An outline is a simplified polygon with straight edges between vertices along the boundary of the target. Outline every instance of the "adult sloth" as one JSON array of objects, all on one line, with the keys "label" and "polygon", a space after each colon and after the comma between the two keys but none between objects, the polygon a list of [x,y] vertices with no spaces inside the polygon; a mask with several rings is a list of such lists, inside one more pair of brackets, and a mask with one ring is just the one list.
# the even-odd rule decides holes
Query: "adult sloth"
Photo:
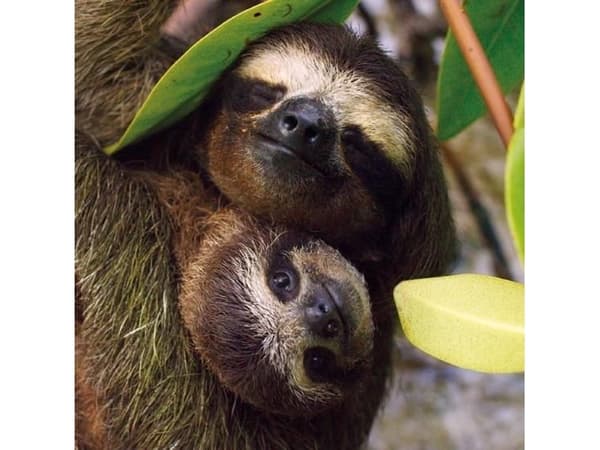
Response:
[{"label": "adult sloth", "polygon": [[[395,314],[390,289],[401,279],[442,273],[454,250],[454,233],[439,156],[418,97],[398,67],[370,39],[357,37],[342,26],[299,24],[273,31],[250,46],[236,65],[218,82],[203,107],[173,127],[119,153],[120,167],[156,173],[176,167],[197,173],[202,195],[220,206],[234,204],[261,219],[312,233],[336,248],[365,274],[369,288],[376,351],[370,373],[372,388],[365,405],[343,411],[361,415],[360,426],[349,427],[341,441],[328,434],[315,442],[314,435],[322,435],[313,423],[307,427],[294,422],[301,432],[286,437],[278,435],[266,447],[328,447],[354,448],[363,441],[382,396],[388,369]],[[77,2],[76,68],[77,124],[105,145],[115,142],[150,89],[171,62],[158,29],[171,12],[172,3],[160,10],[149,4]],[[148,414],[148,392],[140,396],[133,410],[119,410],[112,398],[116,388],[110,377],[95,381],[95,393],[108,394],[107,412],[120,414],[120,425],[108,430],[122,437],[135,432],[134,446],[154,446],[158,442],[174,444],[172,440],[149,441],[144,438],[158,432],[139,421]],[[147,279],[151,288],[145,293],[151,298],[173,299],[175,292],[164,288],[174,282],[167,250],[163,247],[160,253],[143,259],[149,266],[132,265],[131,279]],[[82,266],[78,263],[81,291],[92,304],[98,304],[99,291],[111,283],[111,274],[102,280],[81,276]],[[127,217],[138,207],[122,204],[96,212],[115,222],[109,211]],[[115,256],[109,252],[88,261],[87,273],[93,273]],[[163,219],[146,218],[151,229],[163,230]],[[146,252],[133,244],[130,256],[135,263]],[[147,357],[142,341],[129,358]],[[99,344],[100,336],[90,337],[83,347]],[[332,416],[325,414],[319,424],[328,428]],[[143,226],[131,230],[135,236],[144,237]],[[166,235],[155,239],[165,246],[171,239]],[[97,352],[88,352],[80,360],[97,358]],[[107,307],[106,320],[119,320]],[[89,167],[83,171],[90,177],[99,169]],[[140,17],[146,18],[145,26],[136,27]],[[218,432],[210,444],[218,447]],[[245,434],[239,442],[254,442]],[[107,38],[107,27],[112,27],[113,36]]]}]

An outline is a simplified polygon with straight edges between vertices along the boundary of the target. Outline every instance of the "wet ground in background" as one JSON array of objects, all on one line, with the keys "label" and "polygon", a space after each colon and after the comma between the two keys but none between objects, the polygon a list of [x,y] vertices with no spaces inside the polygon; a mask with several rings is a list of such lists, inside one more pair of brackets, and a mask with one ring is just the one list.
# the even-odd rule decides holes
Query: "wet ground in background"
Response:
[{"label": "wet ground in background", "polygon": [[453,449],[476,450],[509,450],[522,449],[524,445],[523,420],[523,390],[524,384],[522,375],[489,375],[455,368],[430,358],[410,346],[404,339],[399,337],[397,343],[394,383],[387,402],[377,419],[366,447],[373,450],[444,450]]}]

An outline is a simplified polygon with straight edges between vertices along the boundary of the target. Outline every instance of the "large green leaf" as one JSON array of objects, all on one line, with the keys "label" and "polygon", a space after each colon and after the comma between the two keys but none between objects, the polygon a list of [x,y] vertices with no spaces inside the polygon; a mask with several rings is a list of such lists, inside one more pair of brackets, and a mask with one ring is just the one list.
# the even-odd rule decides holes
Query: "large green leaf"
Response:
[{"label": "large green leaf", "polygon": [[[524,76],[524,0],[465,0],[463,5],[478,36],[504,93],[506,93],[519,86]],[[438,137],[442,140],[448,140],[485,113],[486,107],[458,46],[454,36],[449,30],[441,64],[438,82],[437,104],[438,118]]]},{"label": "large green leaf", "polygon": [[213,84],[219,77],[237,58],[248,43],[262,36],[268,31],[276,27],[307,19],[315,22],[338,23],[345,21],[359,0],[268,0],[242,12],[225,22],[205,36],[195,44],[177,61],[168,70],[155,86],[127,129],[119,141],[105,149],[108,154],[112,154],[125,146],[171,125],[198,107]]},{"label": "large green leaf", "polygon": [[524,286],[519,283],[485,275],[463,274],[459,275],[404,281],[394,289],[394,296],[404,333],[411,343],[425,352],[441,360],[460,367],[483,372],[498,373],[522,372],[524,368]]},{"label": "large green leaf", "polygon": [[523,263],[524,257],[524,191],[525,187],[524,178],[525,167],[524,144],[524,88],[523,86],[520,96],[514,121],[514,133],[509,144],[506,166],[505,177],[505,204],[508,222],[520,259]]}]

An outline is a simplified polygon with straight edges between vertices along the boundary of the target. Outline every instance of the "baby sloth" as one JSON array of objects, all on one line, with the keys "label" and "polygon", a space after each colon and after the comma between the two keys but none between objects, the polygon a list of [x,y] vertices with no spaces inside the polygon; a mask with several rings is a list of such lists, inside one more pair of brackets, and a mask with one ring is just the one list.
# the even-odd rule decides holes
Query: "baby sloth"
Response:
[{"label": "baby sloth", "polygon": [[292,416],[310,416],[339,404],[349,395],[358,395],[372,366],[373,328],[369,298],[363,276],[334,249],[311,236],[262,223],[236,208],[228,207],[207,213],[202,187],[193,173],[173,172],[167,175],[143,173],[141,177],[154,187],[162,204],[166,205],[176,229],[175,254],[181,271],[180,306],[182,317],[198,354],[223,385],[244,400],[265,411]]},{"label": "baby sloth", "polygon": [[[183,171],[162,174],[126,171],[83,137],[78,136],[76,173],[78,310],[76,345],[76,381],[77,443],[80,448],[307,448],[356,448],[366,438],[375,410],[371,396],[381,383],[373,375],[374,353],[374,328],[370,300],[363,276],[334,249],[310,235],[261,222],[235,207],[218,207],[205,193],[196,175]],[[169,292],[157,297],[155,281],[168,286],[169,267],[154,264],[159,254],[173,254],[178,273],[178,305],[169,304]]]},{"label": "baby sloth", "polygon": [[337,405],[350,395],[360,395],[372,364],[373,328],[368,296],[362,276],[336,251],[313,238],[276,228],[268,228],[227,211],[220,211],[206,224],[212,228],[200,245],[201,254],[191,259],[183,271],[180,301],[181,313],[196,350],[206,365],[219,379],[223,386],[263,411],[294,416],[311,416]]}]

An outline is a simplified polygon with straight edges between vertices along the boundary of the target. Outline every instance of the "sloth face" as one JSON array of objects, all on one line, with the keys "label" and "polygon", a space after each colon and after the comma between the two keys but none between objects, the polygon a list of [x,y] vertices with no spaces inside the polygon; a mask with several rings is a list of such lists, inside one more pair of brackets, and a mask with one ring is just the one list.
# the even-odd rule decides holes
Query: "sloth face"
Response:
[{"label": "sloth face", "polygon": [[347,242],[348,235],[367,234],[383,228],[396,214],[402,198],[410,189],[419,152],[425,151],[428,129],[419,100],[399,68],[370,40],[357,37],[343,27],[301,24],[275,31],[251,46],[231,73],[223,79],[217,91],[220,97],[215,125],[211,128],[206,144],[208,171],[221,191],[234,202],[255,214],[272,217],[277,222],[324,234],[332,244]]},{"label": "sloth face", "polygon": [[349,395],[354,395],[361,390],[372,362],[373,330],[369,299],[363,278],[338,252],[313,238],[289,232],[268,232],[259,238],[246,230],[245,235],[239,235],[228,243],[218,242],[218,257],[210,258],[203,256],[192,264],[194,271],[185,275],[181,298],[182,314],[197,352],[203,361],[225,386],[243,400],[269,412],[288,415],[311,415],[339,404]]}]

